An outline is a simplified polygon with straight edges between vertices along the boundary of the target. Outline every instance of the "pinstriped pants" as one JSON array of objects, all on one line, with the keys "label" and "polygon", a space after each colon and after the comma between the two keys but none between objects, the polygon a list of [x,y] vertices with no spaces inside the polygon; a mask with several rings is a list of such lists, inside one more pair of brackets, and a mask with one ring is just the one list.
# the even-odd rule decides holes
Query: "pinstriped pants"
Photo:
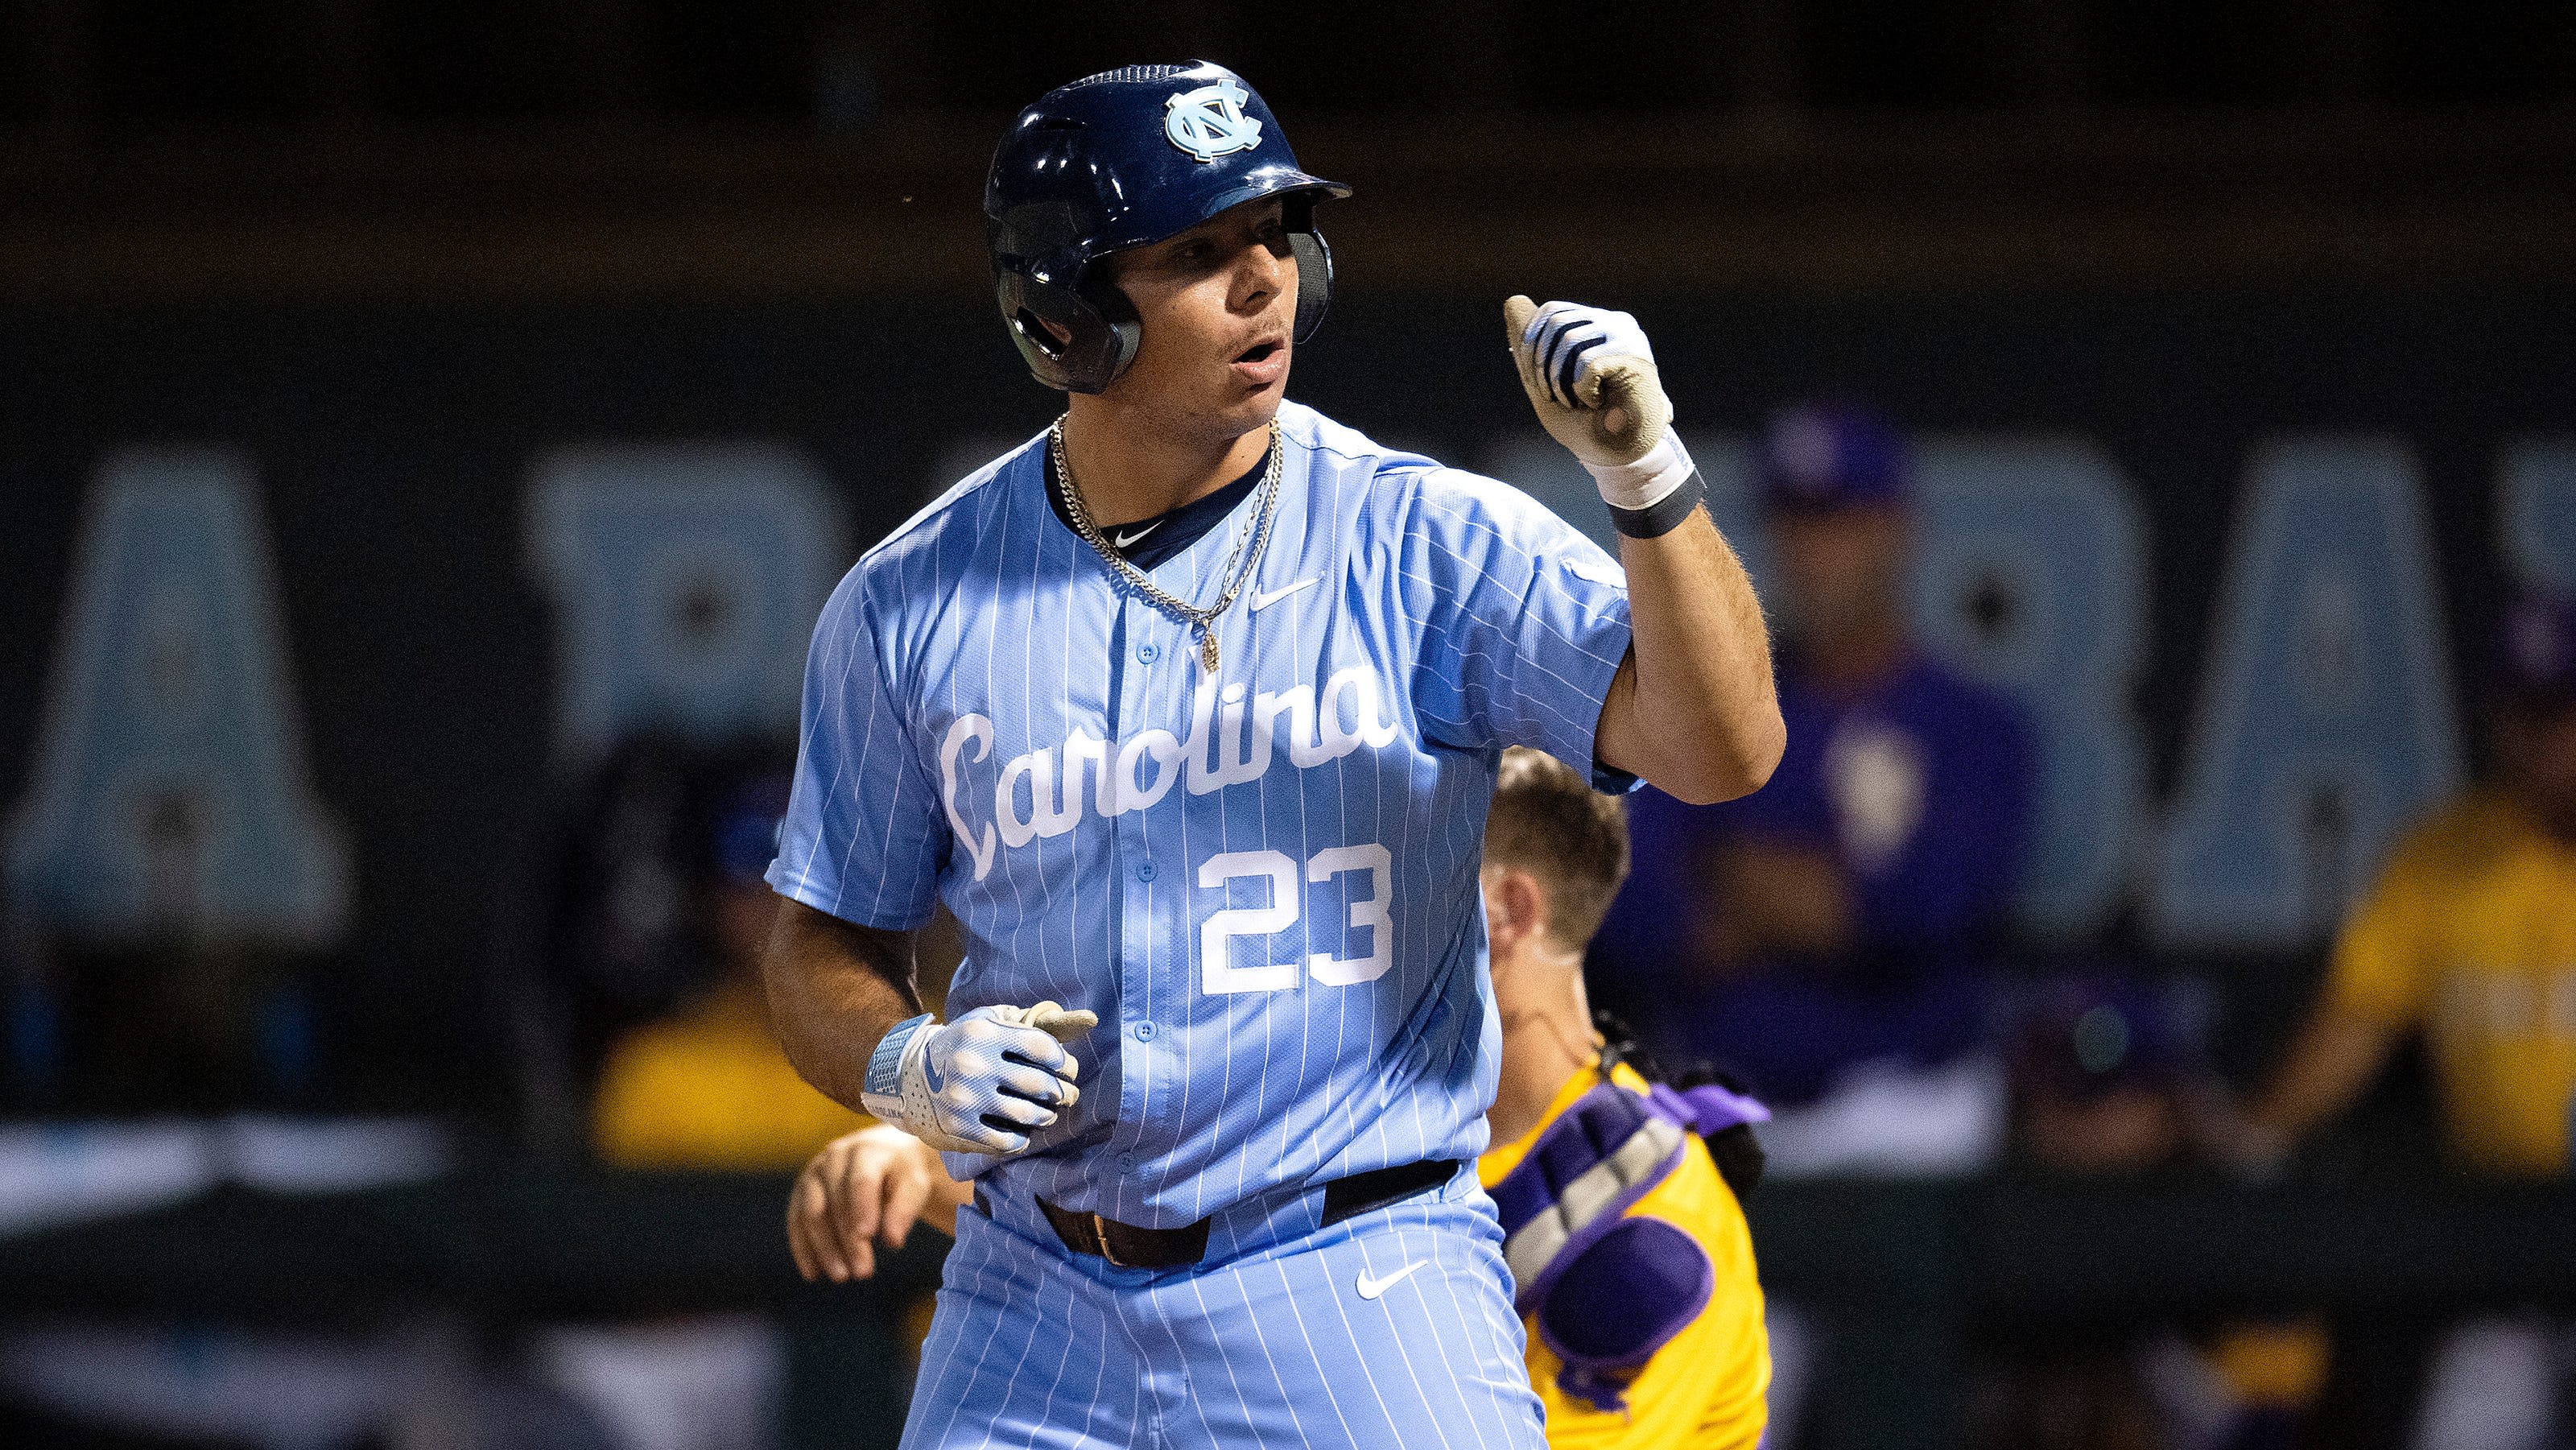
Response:
[{"label": "pinstriped pants", "polygon": [[1153,1450],[1358,1450],[1542,1450],[1542,1407],[1529,1387],[1496,1218],[1472,1173],[1462,1172],[1443,1188],[1318,1229],[1320,1190],[1220,1214],[1202,1264],[1168,1272],[1122,1269],[1066,1251],[1030,1203],[990,1193],[989,1211],[961,1210],[903,1440],[906,1450],[999,1447],[1149,1447]]}]

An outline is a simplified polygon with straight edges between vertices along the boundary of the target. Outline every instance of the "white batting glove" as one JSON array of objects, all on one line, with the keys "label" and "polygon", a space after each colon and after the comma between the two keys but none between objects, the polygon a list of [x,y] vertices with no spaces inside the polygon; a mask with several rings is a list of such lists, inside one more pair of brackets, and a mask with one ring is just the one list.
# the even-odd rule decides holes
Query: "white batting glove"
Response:
[{"label": "white batting glove", "polygon": [[1077,1061],[1064,1045],[1097,1025],[1097,1015],[1044,1001],[1032,1007],[988,1006],[941,1025],[926,1014],[895,1026],[872,1053],[865,1076],[863,1104],[870,1113],[943,1151],[1010,1155],[1026,1150],[1032,1134],[1052,1125],[1062,1110],[1078,1102]]},{"label": "white batting glove", "polygon": [[1649,341],[1634,317],[1625,312],[1553,300],[1541,308],[1525,295],[1514,295],[1504,303],[1509,343],[1523,388],[1545,429],[1581,461],[1612,508],[1626,515],[1650,511],[1693,477],[1693,465],[1671,428],[1672,404],[1662,388]]}]

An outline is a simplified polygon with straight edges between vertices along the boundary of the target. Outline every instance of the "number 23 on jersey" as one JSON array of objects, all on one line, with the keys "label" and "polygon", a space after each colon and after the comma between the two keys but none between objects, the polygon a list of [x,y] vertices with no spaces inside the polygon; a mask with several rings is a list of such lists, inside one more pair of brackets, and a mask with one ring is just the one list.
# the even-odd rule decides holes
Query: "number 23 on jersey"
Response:
[{"label": "number 23 on jersey", "polygon": [[1337,950],[1308,952],[1302,965],[1319,984],[1341,986],[1371,982],[1385,973],[1393,962],[1393,924],[1390,916],[1392,860],[1383,845],[1366,843],[1321,849],[1302,865],[1277,849],[1223,853],[1204,861],[1196,875],[1199,888],[1223,890],[1234,880],[1266,880],[1270,901],[1266,906],[1218,908],[1200,925],[1199,944],[1203,991],[1208,994],[1285,990],[1297,987],[1300,962],[1237,965],[1238,953],[1258,960],[1267,955],[1259,941],[1239,947],[1233,938],[1265,939],[1298,926],[1307,885],[1332,882],[1345,874],[1366,873],[1369,894],[1339,907],[1341,922],[1320,924],[1345,946],[1355,929],[1368,927],[1369,951],[1365,957],[1346,958]]}]

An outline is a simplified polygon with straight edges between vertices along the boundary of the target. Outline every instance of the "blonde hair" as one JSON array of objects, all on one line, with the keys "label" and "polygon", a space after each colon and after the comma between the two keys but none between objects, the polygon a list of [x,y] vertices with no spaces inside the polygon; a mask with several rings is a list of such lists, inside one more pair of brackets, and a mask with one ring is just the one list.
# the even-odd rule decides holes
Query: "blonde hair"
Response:
[{"label": "blonde hair", "polygon": [[1524,746],[1504,752],[1487,823],[1484,852],[1486,863],[1528,870],[1547,890],[1549,931],[1561,944],[1580,951],[1598,929],[1629,869],[1629,842],[1623,801],[1593,790],[1583,775],[1552,757]]}]

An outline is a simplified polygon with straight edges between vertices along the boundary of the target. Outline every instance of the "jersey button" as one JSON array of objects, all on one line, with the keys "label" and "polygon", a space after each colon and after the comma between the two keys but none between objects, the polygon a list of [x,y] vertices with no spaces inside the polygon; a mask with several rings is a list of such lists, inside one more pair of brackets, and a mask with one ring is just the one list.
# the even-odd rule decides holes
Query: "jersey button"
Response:
[{"label": "jersey button", "polygon": [[1139,881],[1149,883],[1155,880],[1159,871],[1155,862],[1149,859],[1142,862],[1136,868],[1136,876]]},{"label": "jersey button", "polygon": [[1136,1171],[1137,1161],[1136,1155],[1131,1152],[1122,1152],[1117,1155],[1116,1162],[1119,1171],[1123,1174],[1132,1174]]},{"label": "jersey button", "polygon": [[1159,658],[1160,652],[1158,646],[1151,642],[1145,642],[1140,644],[1137,650],[1137,657],[1141,663],[1151,665]]},{"label": "jersey button", "polygon": [[1156,1027],[1152,1021],[1141,1021],[1134,1026],[1134,1036],[1140,1041],[1152,1041],[1156,1034]]}]

